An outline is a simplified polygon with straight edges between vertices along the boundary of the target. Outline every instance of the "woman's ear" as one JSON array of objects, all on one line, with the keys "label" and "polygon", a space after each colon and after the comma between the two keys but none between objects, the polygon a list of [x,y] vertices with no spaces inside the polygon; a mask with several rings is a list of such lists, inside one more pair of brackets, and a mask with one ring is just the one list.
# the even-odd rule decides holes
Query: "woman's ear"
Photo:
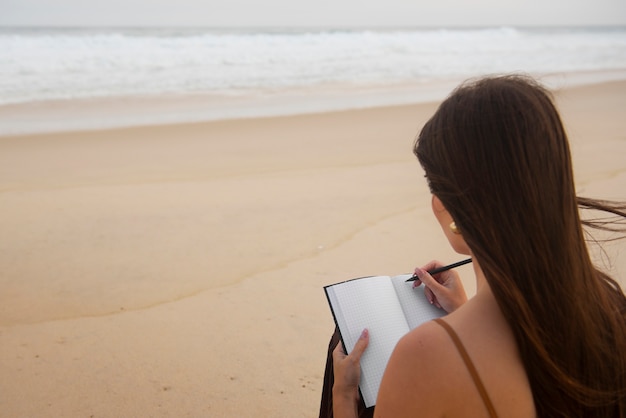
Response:
[{"label": "woman's ear", "polygon": [[451,246],[457,253],[469,255],[471,252],[464,239],[463,240],[462,232],[458,230],[451,215],[437,196],[432,195],[432,202],[431,202],[433,213],[437,219],[443,231]]},{"label": "woman's ear", "polygon": [[441,201],[437,196],[433,194],[432,197],[432,207],[433,211],[435,214],[439,212],[446,212],[447,214],[447,210]]},{"label": "woman's ear", "polygon": [[433,213],[444,230],[447,229],[448,226],[453,220],[451,216],[441,201],[436,195],[432,195],[432,199],[431,204]]}]

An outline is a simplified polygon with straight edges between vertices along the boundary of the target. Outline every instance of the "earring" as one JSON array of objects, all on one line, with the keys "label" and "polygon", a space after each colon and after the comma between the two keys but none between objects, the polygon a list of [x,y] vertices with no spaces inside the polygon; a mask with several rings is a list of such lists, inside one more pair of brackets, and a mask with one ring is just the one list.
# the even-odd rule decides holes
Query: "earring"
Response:
[{"label": "earring", "polygon": [[449,226],[450,230],[455,234],[460,234],[460,232],[455,223],[456,222],[451,222]]}]

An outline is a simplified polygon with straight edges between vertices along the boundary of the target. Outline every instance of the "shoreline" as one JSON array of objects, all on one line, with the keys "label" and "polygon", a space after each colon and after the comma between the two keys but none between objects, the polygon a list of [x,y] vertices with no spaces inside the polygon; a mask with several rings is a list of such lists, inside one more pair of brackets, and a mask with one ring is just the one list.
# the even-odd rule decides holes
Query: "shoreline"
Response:
[{"label": "shoreline", "polygon": [[[83,131],[93,131],[126,128],[173,125],[244,119],[252,119],[327,113],[354,110],[429,103],[441,101],[463,80],[474,78],[470,76],[466,78],[452,78],[400,84],[360,86],[340,85],[325,85],[308,88],[270,90],[224,95],[209,94],[140,96],[42,101],[0,105],[0,137]],[[626,80],[626,69],[543,74],[531,74],[551,89],[555,90]]]},{"label": "shoreline", "polygon": [[[82,131],[92,131],[157,126],[193,124],[199,123],[294,116],[427,103],[441,100],[460,80],[452,79],[409,84],[360,86],[340,85],[326,85],[306,88],[237,92],[228,95],[206,94],[138,96],[44,101],[0,105],[0,137],[9,136]],[[626,69],[622,78],[626,79]]]}]

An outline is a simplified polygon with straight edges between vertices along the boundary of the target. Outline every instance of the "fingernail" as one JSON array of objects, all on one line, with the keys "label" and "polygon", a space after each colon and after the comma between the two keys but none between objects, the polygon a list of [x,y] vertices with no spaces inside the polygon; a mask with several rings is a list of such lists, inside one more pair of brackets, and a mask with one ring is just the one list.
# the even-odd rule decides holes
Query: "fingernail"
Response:
[{"label": "fingernail", "polygon": [[421,279],[425,273],[424,270],[418,267],[419,268],[416,268],[414,273],[415,275],[416,276]]},{"label": "fingernail", "polygon": [[363,339],[367,337],[368,335],[368,329],[364,329],[361,334],[360,337],[360,339]]}]

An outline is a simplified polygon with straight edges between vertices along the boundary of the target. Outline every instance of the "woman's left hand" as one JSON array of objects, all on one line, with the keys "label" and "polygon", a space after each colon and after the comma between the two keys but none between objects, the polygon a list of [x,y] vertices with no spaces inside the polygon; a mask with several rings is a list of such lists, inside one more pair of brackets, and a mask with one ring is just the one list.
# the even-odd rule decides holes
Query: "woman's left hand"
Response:
[{"label": "woman's left hand", "polygon": [[342,344],[338,344],[333,353],[334,382],[333,389],[333,395],[334,403],[343,402],[353,403],[355,406],[358,399],[358,386],[360,378],[360,359],[369,342],[369,334],[367,329],[364,329],[360,337],[351,353],[347,355],[343,352]]}]

